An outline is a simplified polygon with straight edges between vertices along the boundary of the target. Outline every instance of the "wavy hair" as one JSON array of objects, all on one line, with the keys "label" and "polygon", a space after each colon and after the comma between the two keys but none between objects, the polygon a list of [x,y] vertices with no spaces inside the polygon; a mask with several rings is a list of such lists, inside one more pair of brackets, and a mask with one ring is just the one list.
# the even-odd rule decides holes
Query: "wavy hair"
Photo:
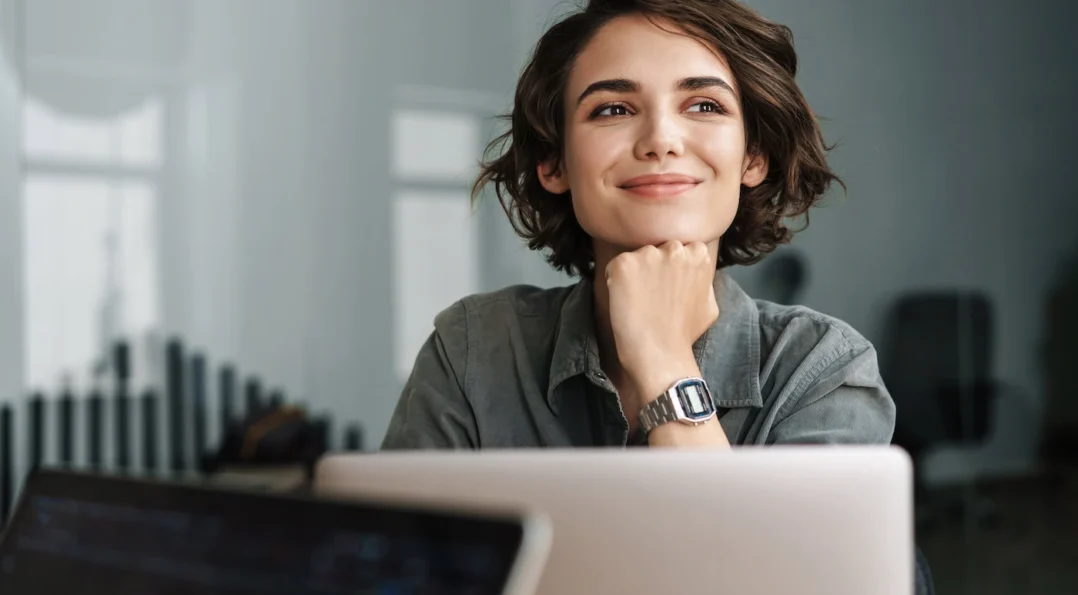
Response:
[{"label": "wavy hair", "polygon": [[722,54],[739,85],[748,150],[768,157],[768,171],[763,182],[754,188],[742,187],[735,219],[720,241],[717,268],[754,263],[792,238],[794,231],[787,226],[787,219],[802,217],[807,227],[809,209],[820,201],[833,181],[845,186],[827,164],[826,154],[831,148],[824,141],[819,124],[796,82],[797,60],[790,28],[769,21],[735,0],[590,0],[584,9],[569,15],[550,27],[538,42],[518,81],[511,114],[505,115],[510,128],[488,145],[472,194],[474,202],[485,187],[491,184],[516,233],[534,250],[546,251],[547,260],[555,269],[574,275],[591,276],[595,273],[592,240],[577,221],[570,200],[555,196],[542,187],[537,170],[539,163],[561,161],[564,137],[566,87],[575,59],[606,23],[621,16],[641,14],[654,21],[667,21]]}]

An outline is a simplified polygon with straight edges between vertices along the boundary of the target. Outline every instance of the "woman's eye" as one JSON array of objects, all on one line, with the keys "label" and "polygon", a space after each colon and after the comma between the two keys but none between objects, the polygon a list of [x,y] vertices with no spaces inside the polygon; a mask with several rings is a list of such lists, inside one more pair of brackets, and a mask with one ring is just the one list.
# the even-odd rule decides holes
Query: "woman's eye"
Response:
[{"label": "woman's eye", "polygon": [[628,115],[629,113],[625,105],[618,104],[609,105],[603,106],[594,111],[591,116],[592,118],[605,117],[612,117]]},{"label": "woman's eye", "polygon": [[695,113],[722,113],[725,111],[719,103],[709,100],[695,103],[687,111]]}]

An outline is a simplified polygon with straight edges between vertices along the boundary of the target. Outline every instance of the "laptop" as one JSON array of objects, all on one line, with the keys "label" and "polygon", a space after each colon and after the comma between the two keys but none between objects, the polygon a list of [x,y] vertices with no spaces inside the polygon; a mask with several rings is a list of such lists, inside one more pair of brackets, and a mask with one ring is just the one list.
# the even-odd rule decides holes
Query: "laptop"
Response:
[{"label": "laptop", "polygon": [[315,492],[340,497],[387,497],[415,503],[456,502],[527,506],[547,512],[553,524],[554,543],[537,591],[542,595],[620,595],[670,593],[909,595],[914,587],[911,464],[904,451],[887,447],[801,446],[735,449],[727,452],[638,449],[515,450],[467,452],[425,451],[330,455],[316,468]]},{"label": "laptop", "polygon": [[514,508],[438,507],[392,504],[369,498],[345,502],[53,471],[38,471],[29,476],[14,515],[0,538],[0,594],[13,595],[76,593],[87,595],[178,595],[415,594],[528,595],[533,592],[550,542],[549,526],[540,515],[512,512]]}]

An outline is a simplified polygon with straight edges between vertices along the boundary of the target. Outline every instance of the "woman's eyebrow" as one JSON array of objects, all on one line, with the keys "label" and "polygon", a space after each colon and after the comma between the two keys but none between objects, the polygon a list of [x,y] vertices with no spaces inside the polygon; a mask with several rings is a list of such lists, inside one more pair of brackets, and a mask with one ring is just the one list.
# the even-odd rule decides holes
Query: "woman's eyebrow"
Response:
[{"label": "woman's eyebrow", "polygon": [[634,81],[627,79],[619,78],[621,79],[609,79],[597,81],[589,85],[580,95],[577,101],[578,106],[586,97],[597,92],[604,91],[609,91],[619,93],[630,93],[639,91],[640,85]]},{"label": "woman's eyebrow", "polygon": [[725,90],[736,97],[736,93],[730,84],[718,77],[706,76],[702,77],[690,77],[682,79],[678,82],[677,88],[681,91],[696,91],[704,89],[717,87]]},{"label": "woman's eyebrow", "polygon": [[[606,79],[594,82],[587,87],[580,95],[577,100],[577,106],[589,95],[602,91],[608,91],[618,93],[630,93],[639,92],[640,84],[629,79],[619,78],[617,79]],[[709,88],[720,88],[728,92],[736,97],[736,93],[730,84],[718,77],[706,76],[699,77],[689,77],[681,79],[676,86],[679,91],[696,91]]]}]

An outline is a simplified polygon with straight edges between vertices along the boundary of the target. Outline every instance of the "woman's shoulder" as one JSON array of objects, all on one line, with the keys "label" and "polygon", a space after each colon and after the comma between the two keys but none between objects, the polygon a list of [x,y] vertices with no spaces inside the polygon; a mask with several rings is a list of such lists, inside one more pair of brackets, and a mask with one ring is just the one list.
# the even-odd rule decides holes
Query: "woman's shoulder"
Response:
[{"label": "woman's shoulder", "polygon": [[809,347],[818,345],[826,336],[846,344],[851,350],[860,351],[872,348],[871,343],[851,325],[843,320],[802,305],[787,305],[756,299],[755,302],[759,316],[759,324],[762,338],[768,343],[774,344],[781,341],[791,342]]},{"label": "woman's shoulder", "polygon": [[845,321],[803,306],[791,306],[756,300],[759,317],[759,373],[760,401],[770,425],[761,429],[760,436],[769,443],[830,443],[885,444],[890,441],[894,426],[895,407],[880,374],[875,350],[869,341]]},{"label": "woman's shoulder", "polygon": [[555,351],[565,315],[576,309],[565,307],[569,300],[580,295],[573,292],[574,286],[545,289],[526,285],[514,285],[496,291],[465,296],[443,311],[435,319],[435,333],[456,375],[460,376],[462,388],[476,407],[509,394],[545,394],[547,379],[556,356]]},{"label": "woman's shoulder", "polygon": [[523,284],[509,286],[493,291],[473,294],[462,297],[438,314],[435,319],[435,327],[440,333],[456,329],[464,330],[470,325],[490,325],[496,327],[504,327],[506,323],[518,324],[521,320],[535,323],[545,321],[555,322],[559,317],[565,301],[577,286],[576,284],[561,287],[545,288]]}]

